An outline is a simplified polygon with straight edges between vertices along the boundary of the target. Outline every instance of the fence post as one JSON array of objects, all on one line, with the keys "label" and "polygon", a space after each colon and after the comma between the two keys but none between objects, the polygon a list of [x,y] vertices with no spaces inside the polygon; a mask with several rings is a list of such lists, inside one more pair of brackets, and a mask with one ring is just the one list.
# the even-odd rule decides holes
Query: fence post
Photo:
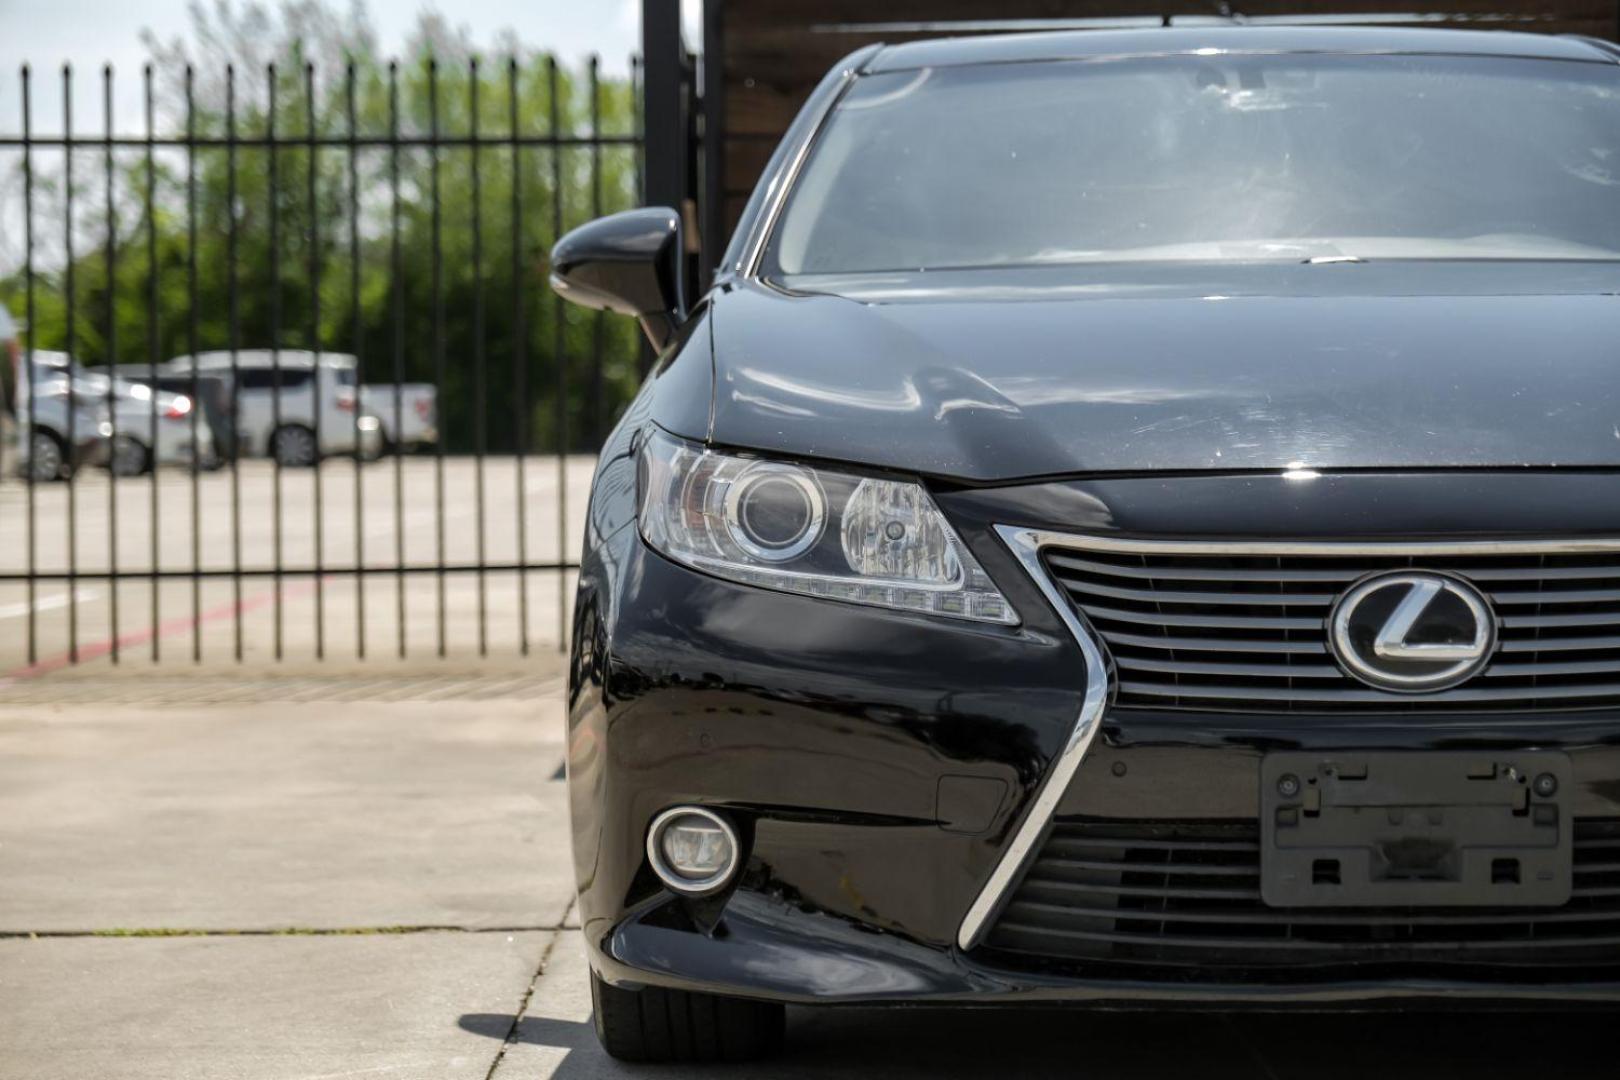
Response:
[{"label": "fence post", "polygon": [[[567,651],[578,502],[569,488],[576,442],[598,443],[618,401],[620,366],[635,346],[602,315],[578,326],[560,297],[536,285],[535,246],[581,218],[636,203],[647,172],[640,112],[626,125],[596,57],[574,72],[543,56],[527,79],[516,55],[493,67],[469,59],[467,91],[440,98],[443,70],[428,58],[402,87],[398,64],[376,65],[370,84],[375,130],[365,130],[361,75],[354,61],[322,85],[312,64],[226,64],[206,83],[189,63],[175,72],[173,130],[160,126],[160,68],[143,65],[139,89],[144,127],[120,134],[113,111],[115,71],[101,67],[101,124],[75,123],[74,68],[60,67],[62,135],[35,137],[29,67],[21,67],[21,131],[0,131],[0,147],[21,151],[18,305],[31,329],[21,379],[29,431],[36,427],[35,345],[62,340],[75,363],[107,363],[108,390],[68,378],[63,485],[53,493],[27,468],[16,516],[28,516],[13,566],[0,557],[0,584],[28,590],[15,644],[31,674],[100,657],[127,662],[137,646],[155,662],[182,654],[159,639],[188,636],[194,664],[211,636],[221,659],[298,655],[305,622],[295,603],[313,594],[313,660],[325,658],[329,575],[354,578],[356,657],[377,652],[365,609],[370,575],[393,576],[399,657],[410,649],[407,608],[444,656],[456,647],[459,582],[477,580],[477,655],[496,649],[493,573],[518,575],[516,650],[530,652],[530,574],[556,574],[558,649]],[[351,426],[324,412],[320,356],[334,330],[322,313],[351,324],[355,357],[353,507],[327,507],[331,486],[317,464],[308,501],[276,458],[262,427],[304,422],[282,391],[307,363],[316,450]],[[395,454],[392,496],[365,490],[360,392],[368,382],[404,423],[406,378],[429,364],[441,401],[435,416],[425,395],[412,405],[440,439],[414,466]],[[150,491],[100,469],[71,478],[82,443],[99,455],[110,437],[146,448]],[[536,410],[553,409],[556,492],[530,521]],[[44,254],[35,241],[40,147],[62,155]],[[156,471],[210,438],[226,466],[212,479],[193,468],[166,492]],[[506,537],[487,535],[511,491],[517,553],[505,560]],[[490,155],[511,169],[510,210],[490,177]],[[133,627],[124,587],[133,581],[151,592]],[[496,478],[490,454],[513,451],[514,487]],[[352,562],[326,550],[353,516]],[[62,656],[40,655],[57,618],[66,633]],[[511,235],[490,240],[484,198]],[[436,597],[411,601],[406,585],[432,582]],[[693,188],[690,160],[663,171]],[[497,400],[496,367],[512,378],[507,401]],[[642,65],[633,57],[627,85],[635,98]],[[510,356],[495,338],[510,313]],[[52,289],[52,306],[36,311],[36,288]],[[61,601],[40,589],[46,581],[67,586]],[[151,559],[131,558],[127,547],[143,540]],[[675,66],[684,95],[691,82],[683,63]],[[144,346],[145,361],[129,357],[131,339]],[[499,445],[510,410],[512,443]],[[691,119],[689,97],[672,114]],[[97,213],[82,222],[85,196]],[[470,182],[470,206],[455,183]]]},{"label": "fence post", "polygon": [[646,150],[645,197],[648,205],[672,207],[679,210],[687,196],[688,128],[684,114],[684,55],[679,4],[664,0],[643,0],[643,101]]}]

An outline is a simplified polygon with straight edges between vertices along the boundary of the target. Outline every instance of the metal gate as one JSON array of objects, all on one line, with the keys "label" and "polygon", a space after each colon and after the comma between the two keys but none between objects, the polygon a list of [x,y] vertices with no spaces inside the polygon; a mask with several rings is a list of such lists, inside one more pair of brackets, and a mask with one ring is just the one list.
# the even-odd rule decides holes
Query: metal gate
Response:
[{"label": "metal gate", "polygon": [[73,117],[74,71],[60,69],[61,116],[35,116],[40,75],[21,70],[18,126],[0,139],[8,175],[4,229],[21,235],[19,265],[0,266],[0,297],[22,328],[13,429],[0,447],[0,680],[96,658],[199,659],[526,654],[539,643],[562,647],[592,453],[640,378],[644,350],[632,323],[569,309],[545,287],[545,253],[561,231],[591,217],[639,203],[643,174],[636,61],[626,77],[606,78],[595,58],[577,72],[550,60],[346,66],[142,72],[139,131],[117,122],[114,71],[99,72],[101,114],[89,131]]}]

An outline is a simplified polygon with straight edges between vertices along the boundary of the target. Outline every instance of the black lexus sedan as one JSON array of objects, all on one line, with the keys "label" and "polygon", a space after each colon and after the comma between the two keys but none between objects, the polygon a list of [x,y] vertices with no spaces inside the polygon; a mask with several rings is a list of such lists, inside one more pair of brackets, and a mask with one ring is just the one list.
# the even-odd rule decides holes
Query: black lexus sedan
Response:
[{"label": "black lexus sedan", "polygon": [[553,251],[552,282],[568,299],[640,317],[660,360],[603,452],[593,489],[573,628],[568,757],[573,850],[600,1037],[612,1055],[644,1060],[748,1057],[781,1041],[784,1003],[1079,1003],[1160,1008],[1620,1002],[1620,48],[1593,40],[1482,32],[1232,27],[989,37],[864,48],[825,77],[769,162],[708,293],[691,303],[680,292],[681,219],[669,210],[636,210],[576,229]]}]

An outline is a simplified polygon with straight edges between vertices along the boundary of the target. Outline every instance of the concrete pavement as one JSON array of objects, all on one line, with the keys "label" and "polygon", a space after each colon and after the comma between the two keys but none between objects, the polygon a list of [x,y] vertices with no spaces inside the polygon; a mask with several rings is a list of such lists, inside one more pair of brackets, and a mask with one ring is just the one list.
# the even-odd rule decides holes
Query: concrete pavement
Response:
[{"label": "concrete pavement", "polygon": [[484,1079],[500,1043],[458,1026],[456,1018],[470,1009],[509,1014],[527,991],[552,936],[546,933],[444,934],[126,939],[92,938],[0,942],[0,1074],[12,1080],[222,1080],[226,1078],[408,1077]]},{"label": "concrete pavement", "polygon": [[[116,647],[127,665],[145,666],[156,648],[167,661],[191,658],[194,646],[205,662],[234,662],[238,646],[248,662],[305,661],[321,652],[330,659],[391,657],[402,647],[415,659],[436,658],[441,648],[451,658],[518,656],[524,636],[538,650],[556,647],[573,588],[573,576],[549,571],[475,573],[468,566],[553,564],[578,559],[594,458],[471,456],[387,458],[361,467],[337,458],[316,470],[281,469],[262,459],[198,476],[170,468],[151,476],[115,479],[100,470],[86,470],[71,484],[26,485],[0,475],[0,578],[0,652],[0,680],[39,665],[52,670],[71,661],[105,664]],[[182,575],[158,579],[45,578],[28,587],[24,574],[102,574],[114,568],[123,573]],[[425,568],[429,572],[395,576],[393,567]],[[237,583],[228,575],[237,568],[251,572]],[[439,578],[433,567],[464,567]],[[222,576],[191,579],[194,568]],[[303,572],[271,576],[275,567]]]},{"label": "concrete pavement", "polygon": [[554,778],[563,755],[560,671],[554,662],[503,684],[514,697],[488,698],[488,680],[402,676],[389,701],[365,700],[365,678],[305,672],[278,685],[266,677],[234,694],[202,695],[210,704],[120,707],[108,701],[152,699],[138,675],[74,686],[73,704],[0,704],[0,1077],[4,1080],[280,1080],[355,1077],[527,1080],[725,1076],[780,1080],[832,1077],[1049,1077],[1322,1080],[1613,1075],[1610,1022],[1606,1016],[1158,1016],[1039,1010],[790,1009],[788,1054],[774,1062],[728,1069],[634,1069],[605,1058],[592,1034],[583,944],[569,912],[571,890],[563,786]]},{"label": "concrete pavement", "polygon": [[232,708],[14,707],[0,724],[0,931],[360,929],[391,926],[546,927],[559,926],[572,896],[562,784],[551,779],[562,759],[559,674],[542,701],[245,704]]},{"label": "concrete pavement", "polygon": [[[560,661],[544,655],[520,677],[353,676],[310,671],[282,679],[243,677],[227,704],[112,706],[109,700],[152,700],[141,676],[58,680],[66,704],[39,704],[50,681],[28,683],[30,704],[0,704],[0,1077],[9,1080],[72,1078],[486,1077],[505,1040],[460,1025],[463,1014],[512,1015],[519,1009],[567,919],[571,877],[559,766],[562,742]],[[490,684],[506,686],[509,697],[484,697]]]},{"label": "concrete pavement", "polygon": [[101,470],[86,470],[71,482],[28,486],[10,477],[0,477],[0,571],[24,570],[32,534],[36,568],[53,572],[149,568],[156,550],[159,569],[191,570],[193,551],[203,569],[274,566],[278,552],[285,566],[355,566],[434,565],[440,552],[439,507],[443,507],[442,549],[448,563],[474,563],[481,547],[489,563],[546,562],[577,555],[594,458],[589,455],[515,457],[450,455],[441,464],[433,455],[417,455],[362,464],[336,457],[314,469],[281,469],[259,458],[204,474],[164,468],[154,476],[115,478]]}]

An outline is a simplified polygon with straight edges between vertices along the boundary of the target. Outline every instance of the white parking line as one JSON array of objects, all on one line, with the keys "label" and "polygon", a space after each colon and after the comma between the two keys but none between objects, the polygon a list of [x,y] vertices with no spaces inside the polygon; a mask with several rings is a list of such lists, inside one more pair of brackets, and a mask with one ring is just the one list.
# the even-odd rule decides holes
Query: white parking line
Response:
[{"label": "white parking line", "polygon": [[[0,606],[0,619],[22,618],[28,615],[31,607],[34,612],[38,613],[66,607],[69,602],[69,593],[62,592],[36,598],[32,604],[25,601]],[[82,587],[75,590],[73,595],[82,603],[100,597],[100,590],[86,587]]]}]

